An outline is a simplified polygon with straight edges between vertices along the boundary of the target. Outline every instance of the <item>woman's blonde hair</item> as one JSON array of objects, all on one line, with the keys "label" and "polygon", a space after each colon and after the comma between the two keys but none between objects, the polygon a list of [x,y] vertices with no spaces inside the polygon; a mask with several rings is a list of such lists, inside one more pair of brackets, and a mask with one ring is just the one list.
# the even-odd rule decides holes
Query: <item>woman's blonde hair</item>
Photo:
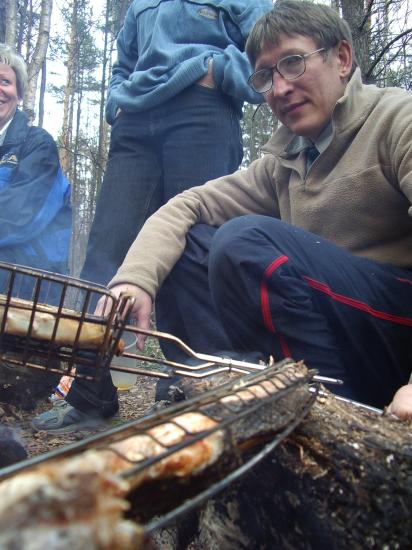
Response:
[{"label": "woman's blonde hair", "polygon": [[21,55],[19,54],[9,46],[3,43],[0,43],[0,62],[9,66],[14,72],[16,76],[16,82],[17,92],[20,99],[24,98],[24,93],[27,87],[28,82],[28,78],[27,67],[25,62]]}]

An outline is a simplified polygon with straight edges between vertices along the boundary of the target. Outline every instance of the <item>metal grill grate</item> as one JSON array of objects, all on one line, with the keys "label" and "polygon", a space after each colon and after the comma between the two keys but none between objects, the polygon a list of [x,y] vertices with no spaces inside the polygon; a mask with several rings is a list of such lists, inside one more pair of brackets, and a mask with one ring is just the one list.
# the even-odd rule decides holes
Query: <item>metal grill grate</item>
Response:
[{"label": "metal grill grate", "polygon": [[[108,366],[114,353],[118,350],[121,333],[126,322],[129,305],[127,298],[117,300],[104,288],[68,277],[0,262],[0,359],[6,363],[34,368],[62,374],[90,378],[99,378],[99,368]],[[106,304],[106,317],[96,317],[93,313],[95,306],[101,298]],[[73,368],[78,364],[91,367],[90,374],[77,374]]]},{"label": "metal grill grate", "polygon": [[[188,345],[173,335],[152,330],[145,330],[126,324],[134,299],[126,294],[117,299],[107,289],[81,280],[0,262],[0,360],[8,363],[91,380],[100,378],[103,367],[118,371],[164,378],[179,375],[195,378],[203,378],[223,372],[243,374],[265,370],[268,364],[256,364],[225,357],[219,357],[193,351]],[[136,353],[123,353],[121,335],[126,331],[174,343],[188,358],[197,361],[196,365],[175,362],[162,358]],[[110,364],[114,354],[121,354],[140,362],[161,364],[168,367],[168,372]],[[340,384],[341,381],[315,375],[314,379],[321,382]],[[93,315],[98,301],[105,312],[104,316]],[[77,370],[79,365],[91,368]]]},{"label": "metal grill grate", "polygon": [[[269,367],[264,371],[239,377],[193,398],[136,421],[130,422],[78,443],[3,469],[0,473],[1,480],[47,462],[53,464],[54,459],[60,459],[56,463],[57,469],[63,458],[77,457],[83,453],[87,458],[87,451],[94,450],[118,457],[124,462],[122,469],[116,473],[128,481],[135,494],[144,486],[140,480],[153,480],[152,470],[199,441],[219,435],[224,444],[222,451],[214,462],[209,467],[188,498],[183,489],[176,490],[176,484],[172,492],[177,496],[170,508],[158,509],[158,504],[169,500],[171,489],[164,482],[155,488],[155,504],[145,505],[145,517],[133,518],[143,525],[148,536],[155,530],[173,522],[244,474],[267,455],[289,434],[308,412],[317,395],[307,385],[312,384],[314,372],[308,371],[304,365],[284,361]],[[132,458],[122,450],[122,443],[136,436],[147,436],[158,448],[154,455]],[[212,426],[196,433],[183,428],[179,419],[188,413],[195,413],[211,420]],[[180,440],[169,445],[156,435],[155,429],[170,424],[185,433]],[[144,503],[147,495],[142,497]]]}]

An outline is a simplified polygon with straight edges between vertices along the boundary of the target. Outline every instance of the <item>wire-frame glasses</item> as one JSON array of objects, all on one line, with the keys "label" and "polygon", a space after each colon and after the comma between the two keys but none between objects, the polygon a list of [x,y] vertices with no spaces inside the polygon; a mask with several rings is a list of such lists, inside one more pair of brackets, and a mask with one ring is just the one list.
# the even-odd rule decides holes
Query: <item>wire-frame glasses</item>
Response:
[{"label": "wire-frame glasses", "polygon": [[271,89],[273,84],[274,71],[278,72],[285,80],[293,80],[301,76],[306,71],[306,60],[308,57],[326,50],[326,48],[321,48],[303,55],[296,54],[287,56],[281,59],[272,67],[261,69],[255,72],[249,77],[248,81],[253,90],[259,93],[265,93]]}]

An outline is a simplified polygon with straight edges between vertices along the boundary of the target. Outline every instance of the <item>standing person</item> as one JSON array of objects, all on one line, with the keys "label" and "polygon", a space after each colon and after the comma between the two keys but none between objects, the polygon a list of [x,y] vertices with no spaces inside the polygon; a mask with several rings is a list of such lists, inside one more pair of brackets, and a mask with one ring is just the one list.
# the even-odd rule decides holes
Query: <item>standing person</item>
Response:
[{"label": "standing person", "polygon": [[247,36],[257,19],[272,8],[272,0],[211,0],[206,3],[201,0],[134,0],[128,10],[117,41],[117,60],[113,67],[106,108],[106,119],[112,127],[108,162],[90,234],[85,262],[81,274],[81,278],[106,285],[112,278],[137,234],[148,217],[171,198],[185,189],[236,170],[240,165],[243,154],[240,124],[243,102],[260,103],[262,98],[246,84],[251,68],[244,49]]},{"label": "standing person", "polygon": [[[271,0],[134,0],[129,8],[117,42],[118,59],[113,67],[106,108],[106,119],[112,126],[108,163],[97,204],[81,278],[105,285],[110,281],[147,218],[175,195],[193,186],[234,171],[239,167],[243,154],[240,124],[243,102],[260,103],[262,96],[247,85],[251,67],[244,50],[247,37],[256,20],[273,7]],[[82,380],[75,380],[67,397],[70,407],[64,402],[58,402],[46,419],[48,429],[70,431],[81,423],[85,413],[106,417],[113,415],[118,409],[117,394],[108,372],[99,384]],[[157,323],[160,328],[167,322],[167,310],[160,308],[157,312]]]},{"label": "standing person", "polygon": [[65,274],[68,272],[68,261],[71,227],[70,186],[61,169],[56,145],[52,137],[44,129],[29,125],[27,115],[18,109],[23,97],[27,81],[27,70],[24,60],[6,44],[0,44],[0,261],[8,262]]}]

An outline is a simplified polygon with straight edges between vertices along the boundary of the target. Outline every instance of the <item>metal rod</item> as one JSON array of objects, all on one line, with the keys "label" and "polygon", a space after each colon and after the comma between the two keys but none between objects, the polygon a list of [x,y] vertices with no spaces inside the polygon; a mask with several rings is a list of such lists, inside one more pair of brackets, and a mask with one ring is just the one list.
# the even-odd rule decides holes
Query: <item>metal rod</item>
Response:
[{"label": "metal rod", "polygon": [[337,400],[352,404],[353,405],[359,408],[361,408],[374,413],[382,415],[383,414],[383,410],[354,400],[340,396],[336,395],[333,396],[337,399]]},{"label": "metal rod", "polygon": [[132,367],[114,366],[110,365],[110,370],[121,372],[152,377],[168,379],[171,378],[171,374],[158,371],[152,371],[144,368]]},{"label": "metal rod", "polygon": [[[161,360],[157,360],[158,363],[166,364],[176,369],[173,373],[191,377],[198,378],[226,371],[231,372],[236,372],[244,374],[250,372],[263,371],[267,368],[268,364],[258,364],[226,357],[220,357],[208,354],[196,352],[180,339],[173,335],[166,333],[148,329],[142,329],[132,325],[127,325],[124,330],[126,330],[174,343],[191,358],[205,362],[199,365],[189,365],[182,363],[171,363]],[[315,375],[314,380],[323,383],[341,385],[343,384],[343,380],[317,375]],[[128,354],[129,358],[133,356],[139,360],[153,362],[153,360],[141,355]],[[227,368],[205,371],[205,368],[211,365],[219,365]],[[194,371],[199,371],[199,374],[194,374]]]},{"label": "metal rod", "polygon": [[[367,404],[345,397],[333,393],[331,394],[336,400],[341,401],[366,410],[378,414],[383,415],[383,410]],[[319,389],[318,395],[322,397],[327,397],[331,395]],[[312,388],[309,388],[309,391],[314,392],[316,391]]]},{"label": "metal rod", "polygon": [[319,375],[314,375],[313,379],[316,381],[323,383],[331,384],[342,385],[344,384],[343,380],[339,379],[332,378]]}]

